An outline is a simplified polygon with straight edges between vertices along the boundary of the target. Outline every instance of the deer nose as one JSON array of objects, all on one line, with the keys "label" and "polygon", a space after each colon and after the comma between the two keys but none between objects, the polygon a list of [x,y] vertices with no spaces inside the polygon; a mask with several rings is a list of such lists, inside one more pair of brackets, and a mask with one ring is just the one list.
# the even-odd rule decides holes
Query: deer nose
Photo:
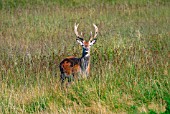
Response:
[{"label": "deer nose", "polygon": [[89,51],[89,49],[87,48],[84,50]]}]

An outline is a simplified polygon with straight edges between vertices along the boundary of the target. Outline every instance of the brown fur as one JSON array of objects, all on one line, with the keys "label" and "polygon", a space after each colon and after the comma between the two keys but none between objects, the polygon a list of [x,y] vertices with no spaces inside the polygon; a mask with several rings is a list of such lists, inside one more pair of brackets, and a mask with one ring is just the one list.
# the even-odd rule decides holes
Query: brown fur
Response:
[{"label": "brown fur", "polygon": [[82,52],[82,57],[78,58],[76,58],[73,56],[68,57],[66,58],[61,62],[59,67],[60,67],[61,76],[60,80],[62,81],[61,84],[63,84],[66,78],[68,78],[68,82],[70,83],[72,79],[73,78],[71,77],[76,78],[80,76],[74,76],[77,75],[81,74],[83,78],[84,77],[87,77],[89,75],[90,69],[90,48],[96,41],[96,39],[95,39],[98,33],[98,29],[96,25],[94,23],[93,25],[95,29],[95,34],[96,35],[92,36],[92,32],[91,31],[91,36],[89,41],[85,41],[78,33],[77,29],[79,24],[75,24],[74,29],[74,31],[77,37],[76,41],[81,45],[83,49]]}]

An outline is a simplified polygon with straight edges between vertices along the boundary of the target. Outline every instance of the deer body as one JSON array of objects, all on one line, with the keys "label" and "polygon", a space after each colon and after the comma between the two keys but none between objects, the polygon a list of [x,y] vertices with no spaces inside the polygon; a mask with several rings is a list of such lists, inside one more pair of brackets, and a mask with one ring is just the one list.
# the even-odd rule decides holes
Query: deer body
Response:
[{"label": "deer body", "polygon": [[73,77],[73,79],[78,78],[80,78],[80,76],[85,77],[87,77],[89,75],[90,69],[90,48],[96,41],[97,40],[92,38],[95,38],[97,36],[98,30],[97,26],[93,24],[93,25],[95,28],[95,34],[96,35],[92,36],[92,31],[91,33],[91,37],[89,41],[85,41],[82,37],[82,36],[79,35],[77,31],[78,25],[75,24],[74,29],[75,33],[77,37],[77,39],[76,39],[78,43],[82,46],[83,50],[82,51],[82,56],[80,58],[76,58],[73,56],[65,58],[62,62],[61,62],[59,67],[60,67],[61,76],[60,77],[62,85],[67,77],[68,78],[68,82],[70,83],[72,79]]}]

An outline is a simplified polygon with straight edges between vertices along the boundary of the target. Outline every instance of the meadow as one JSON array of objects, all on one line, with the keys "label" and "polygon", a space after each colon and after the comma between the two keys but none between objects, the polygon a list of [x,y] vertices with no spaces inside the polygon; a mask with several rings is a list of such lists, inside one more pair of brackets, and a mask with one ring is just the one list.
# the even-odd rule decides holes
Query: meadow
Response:
[{"label": "meadow", "polygon": [[[169,65],[170,55],[170,2],[167,0],[107,0],[75,0],[71,1],[63,0],[0,0],[0,113],[5,114],[32,113],[48,114],[79,113],[110,114],[114,113],[129,114],[155,114],[157,113],[166,114],[170,113],[170,69]],[[69,88],[62,90],[60,86],[60,72],[58,67],[61,60],[68,56],[73,56],[80,57],[82,52],[81,48],[76,41],[76,37],[73,28],[75,23],[79,23],[79,31],[85,32],[85,39],[88,40],[91,31],[95,31],[92,25],[94,23],[98,26],[99,30],[96,43],[91,50],[91,72],[89,78],[80,80],[71,85]]]}]

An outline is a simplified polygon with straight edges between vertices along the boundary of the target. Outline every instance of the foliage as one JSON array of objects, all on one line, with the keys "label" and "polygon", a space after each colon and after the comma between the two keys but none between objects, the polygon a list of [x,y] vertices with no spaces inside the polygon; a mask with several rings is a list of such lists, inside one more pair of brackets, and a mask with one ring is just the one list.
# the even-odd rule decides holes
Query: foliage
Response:
[{"label": "foliage", "polygon": [[[168,99],[170,88],[169,66],[170,48],[170,28],[169,24],[170,16],[169,0],[139,0],[97,0],[90,0],[84,1],[75,0],[71,1],[53,0],[0,0],[0,7],[0,76],[0,113],[153,113],[167,113],[169,109],[169,99]],[[94,30],[91,23],[95,23],[99,28],[99,33],[97,43],[92,47],[91,58],[91,73],[89,78],[77,81],[68,88],[64,90],[60,90],[60,84],[59,80],[60,74],[58,66],[61,60],[66,57],[74,55],[79,57],[81,54],[81,49],[76,42],[73,27],[75,22],[80,24],[79,31],[85,32],[85,39],[89,38],[90,31]]]}]

